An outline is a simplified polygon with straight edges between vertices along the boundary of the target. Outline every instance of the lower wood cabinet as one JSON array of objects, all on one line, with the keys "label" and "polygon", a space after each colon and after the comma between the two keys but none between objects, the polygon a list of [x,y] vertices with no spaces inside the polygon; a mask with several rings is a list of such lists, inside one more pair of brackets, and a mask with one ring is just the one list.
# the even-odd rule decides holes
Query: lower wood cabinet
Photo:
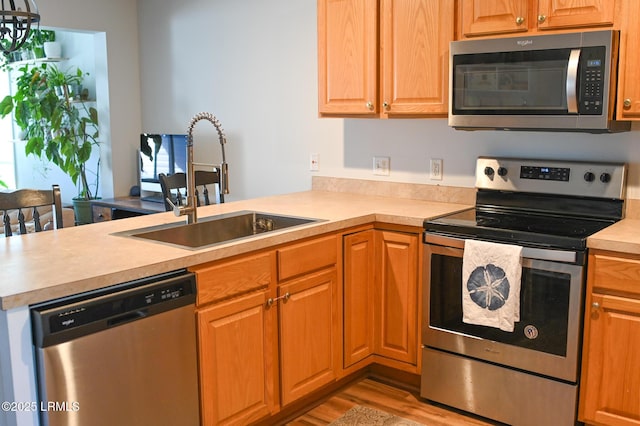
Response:
[{"label": "lower wood cabinet", "polygon": [[370,355],[374,355],[376,362],[408,371],[418,373],[418,353],[419,325],[418,317],[420,276],[419,266],[420,250],[420,232],[403,232],[391,230],[371,229],[344,236],[344,319],[343,330],[344,334],[343,361],[345,369],[365,359]]},{"label": "lower wood cabinet", "polygon": [[347,368],[365,359],[374,353],[374,290],[375,246],[374,241],[375,231],[371,229],[344,236],[343,247],[344,264],[343,291],[344,314],[343,323],[343,366]]},{"label": "lower wood cabinet", "polygon": [[376,231],[376,256],[378,268],[376,276],[376,323],[375,350],[376,354],[413,365],[417,365],[418,339],[418,292],[419,286],[418,277],[419,235],[389,231]]},{"label": "lower wood cabinet", "polygon": [[196,274],[198,287],[197,308],[199,347],[201,416],[203,425],[247,424],[277,413],[281,408],[335,380],[340,369],[340,335],[341,317],[338,300],[338,237],[334,234],[247,255],[190,268]]},{"label": "lower wood cabinet", "polygon": [[276,370],[277,337],[275,323],[275,310],[267,308],[268,291],[261,291],[207,307],[198,311],[197,316],[199,340],[199,357],[201,392],[201,414],[203,425],[246,424],[264,417],[275,411]]},{"label": "lower wood cabinet", "polygon": [[584,423],[597,425],[636,426],[640,425],[640,257],[606,252],[592,251],[589,257],[588,283],[585,316],[585,331],[579,417]]},{"label": "lower wood cabinet", "polygon": [[278,296],[282,298],[279,307],[280,355],[281,401],[283,406],[288,404],[335,380],[339,366],[337,347],[340,330],[340,315],[337,308],[337,280],[335,267],[318,273],[308,275],[279,286]]}]

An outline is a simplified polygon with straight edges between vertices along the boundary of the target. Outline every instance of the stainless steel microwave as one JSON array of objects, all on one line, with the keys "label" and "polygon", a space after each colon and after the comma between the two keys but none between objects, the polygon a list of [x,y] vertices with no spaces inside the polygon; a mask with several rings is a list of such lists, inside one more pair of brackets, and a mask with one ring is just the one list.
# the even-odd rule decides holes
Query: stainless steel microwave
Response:
[{"label": "stainless steel microwave", "polygon": [[599,133],[631,130],[629,121],[614,121],[619,32],[611,30],[599,31],[492,39],[465,40],[452,42],[450,50],[450,72],[449,125],[459,129],[496,129],[578,131]]}]

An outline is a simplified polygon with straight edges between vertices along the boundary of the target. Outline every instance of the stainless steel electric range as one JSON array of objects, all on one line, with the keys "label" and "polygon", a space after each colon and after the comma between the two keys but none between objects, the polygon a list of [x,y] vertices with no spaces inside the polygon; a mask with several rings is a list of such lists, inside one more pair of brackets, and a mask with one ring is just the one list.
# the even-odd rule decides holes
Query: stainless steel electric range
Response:
[{"label": "stainless steel electric range", "polygon": [[[623,218],[626,177],[626,164],[480,157],[476,166],[476,206],[466,211],[425,221],[424,231],[423,351],[421,397],[499,421],[517,426],[572,425],[576,424],[584,292],[586,276],[586,241],[587,237]],[[467,240],[479,240],[522,247],[519,314],[513,333],[490,327],[463,322],[463,256]]]}]

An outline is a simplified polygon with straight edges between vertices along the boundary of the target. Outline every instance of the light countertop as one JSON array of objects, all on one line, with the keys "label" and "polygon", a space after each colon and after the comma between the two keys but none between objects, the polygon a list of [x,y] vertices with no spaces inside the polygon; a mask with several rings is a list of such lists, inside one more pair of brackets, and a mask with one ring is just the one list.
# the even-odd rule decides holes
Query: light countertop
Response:
[{"label": "light countertop", "polygon": [[640,219],[623,219],[588,238],[587,244],[588,248],[615,251],[623,253],[636,254],[640,254]]},{"label": "light countertop", "polygon": [[424,219],[450,213],[472,207],[466,204],[321,191],[310,191],[200,207],[198,211],[198,218],[244,210],[252,210],[269,213],[324,219],[323,221],[286,230],[276,231],[199,250],[192,250],[112,234],[118,232],[175,222],[185,222],[185,217],[177,218],[171,213],[162,213],[6,238],[0,242],[0,255],[3,279],[0,285],[0,308],[5,310],[74,294],[257,250],[305,238],[377,221],[394,224],[422,227]]}]

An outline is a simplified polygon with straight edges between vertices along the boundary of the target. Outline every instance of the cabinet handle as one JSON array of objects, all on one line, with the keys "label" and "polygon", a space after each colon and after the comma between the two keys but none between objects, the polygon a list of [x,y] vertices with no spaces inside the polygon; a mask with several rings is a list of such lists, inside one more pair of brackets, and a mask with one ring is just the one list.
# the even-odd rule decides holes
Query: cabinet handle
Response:
[{"label": "cabinet handle", "polygon": [[283,295],[275,298],[269,298],[266,303],[267,307],[270,307],[275,303],[280,300],[282,300],[287,301],[290,297],[290,293],[288,292]]},{"label": "cabinet handle", "polygon": [[598,302],[594,302],[592,303],[592,307],[594,310],[598,310],[600,308],[600,304]]},{"label": "cabinet handle", "polygon": [[544,23],[546,19],[546,16],[544,15],[538,15],[538,23]]},{"label": "cabinet handle", "polygon": [[524,18],[519,16],[520,17],[517,17],[515,21],[518,26],[523,24],[525,20]]},{"label": "cabinet handle", "polygon": [[366,108],[372,111],[374,110],[374,106],[372,102],[367,102],[366,104]]},{"label": "cabinet handle", "polygon": [[632,106],[632,102],[630,98],[626,98],[625,100],[624,98],[623,105],[626,110]]},{"label": "cabinet handle", "polygon": [[389,110],[390,107],[389,103],[385,101],[384,103],[383,101],[383,107],[385,110]]}]

